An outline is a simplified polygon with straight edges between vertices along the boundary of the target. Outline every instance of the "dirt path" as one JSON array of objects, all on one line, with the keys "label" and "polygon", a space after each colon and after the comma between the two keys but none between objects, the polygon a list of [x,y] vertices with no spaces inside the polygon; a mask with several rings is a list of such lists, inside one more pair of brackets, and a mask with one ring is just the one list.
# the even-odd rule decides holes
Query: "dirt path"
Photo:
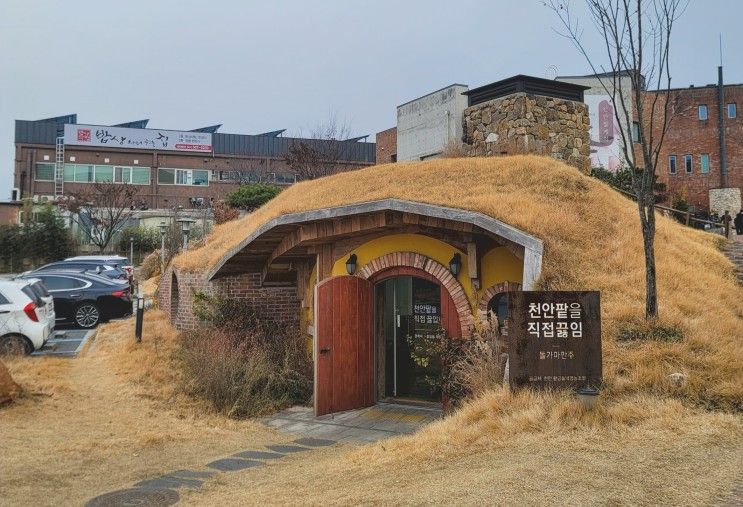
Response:
[{"label": "dirt path", "polygon": [[[165,389],[161,391],[151,386],[158,384],[158,376],[169,374],[154,365],[168,362],[153,360],[154,350],[139,351],[130,355],[123,341],[130,335],[119,336],[115,327],[99,333],[94,350],[74,359],[50,358],[24,358],[10,361],[8,365],[13,375],[26,392],[18,402],[0,410],[0,471],[0,502],[4,505],[59,505],[80,504],[101,493],[127,487],[138,481],[242,450],[247,446],[287,441],[288,437],[257,423],[232,421],[217,415],[204,415],[203,407],[180,399]],[[134,357],[130,364],[126,361],[140,352],[145,352],[153,362],[149,366],[140,358]],[[168,354],[162,343],[158,354]]]}]

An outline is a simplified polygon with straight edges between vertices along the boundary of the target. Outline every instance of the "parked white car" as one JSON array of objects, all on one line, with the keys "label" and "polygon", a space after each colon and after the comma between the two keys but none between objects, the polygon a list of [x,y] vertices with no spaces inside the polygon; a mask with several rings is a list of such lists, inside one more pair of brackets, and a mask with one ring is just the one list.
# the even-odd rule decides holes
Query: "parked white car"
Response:
[{"label": "parked white car", "polygon": [[28,354],[41,348],[52,335],[55,327],[55,315],[53,299],[39,280],[35,279],[25,279],[23,280],[0,280],[0,354]]}]

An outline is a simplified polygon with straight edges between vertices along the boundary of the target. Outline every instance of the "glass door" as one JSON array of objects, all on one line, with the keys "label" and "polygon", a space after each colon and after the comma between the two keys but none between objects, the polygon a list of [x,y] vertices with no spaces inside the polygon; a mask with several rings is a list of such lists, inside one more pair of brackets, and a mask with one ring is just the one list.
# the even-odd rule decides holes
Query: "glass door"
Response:
[{"label": "glass door", "polygon": [[441,400],[441,368],[440,351],[441,327],[440,287],[433,282],[410,276],[403,276],[384,281],[377,286],[377,309],[384,314],[377,321],[384,341],[383,354],[380,360],[383,364],[385,396],[421,400]]}]

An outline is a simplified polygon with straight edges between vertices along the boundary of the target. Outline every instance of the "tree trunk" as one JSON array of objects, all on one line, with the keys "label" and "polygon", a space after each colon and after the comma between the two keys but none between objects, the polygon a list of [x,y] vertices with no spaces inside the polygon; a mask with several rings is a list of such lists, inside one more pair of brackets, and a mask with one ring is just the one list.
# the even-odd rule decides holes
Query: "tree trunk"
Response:
[{"label": "tree trunk", "polygon": [[655,221],[655,213],[652,192],[647,198],[644,192],[638,193],[638,206],[640,215],[645,263],[646,292],[645,313],[646,319],[655,319],[658,315],[657,290],[656,281],[656,267],[654,251]]}]

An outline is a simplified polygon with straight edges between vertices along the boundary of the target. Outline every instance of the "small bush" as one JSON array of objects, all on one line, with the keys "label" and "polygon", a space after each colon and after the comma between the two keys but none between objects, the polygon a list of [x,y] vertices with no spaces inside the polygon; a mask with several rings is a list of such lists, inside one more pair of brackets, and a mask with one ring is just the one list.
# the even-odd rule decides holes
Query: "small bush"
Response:
[{"label": "small bush", "polygon": [[237,189],[227,194],[225,201],[227,205],[233,208],[242,209],[250,211],[258,208],[272,199],[281,192],[281,188],[274,185],[259,183],[242,185]]},{"label": "small bush", "polygon": [[679,342],[684,341],[684,333],[680,328],[670,325],[664,325],[657,322],[649,322],[637,320],[632,320],[620,323],[618,329],[617,336],[617,340],[626,342],[637,341]]},{"label": "small bush", "polygon": [[161,274],[161,261],[160,250],[155,250],[146,256],[140,265],[139,270],[140,279],[145,280]]},{"label": "small bush", "polygon": [[448,398],[452,408],[455,408],[467,399],[474,398],[504,382],[505,358],[503,343],[496,326],[492,326],[467,340],[449,338],[444,360],[444,391]]},{"label": "small bush", "polygon": [[302,336],[293,325],[271,319],[264,313],[244,301],[225,299],[198,293],[194,299],[194,312],[206,325],[184,336],[182,352],[186,390],[191,394],[208,400],[216,410],[234,418],[253,417],[277,411],[291,405],[307,403],[312,395],[312,364]]}]

